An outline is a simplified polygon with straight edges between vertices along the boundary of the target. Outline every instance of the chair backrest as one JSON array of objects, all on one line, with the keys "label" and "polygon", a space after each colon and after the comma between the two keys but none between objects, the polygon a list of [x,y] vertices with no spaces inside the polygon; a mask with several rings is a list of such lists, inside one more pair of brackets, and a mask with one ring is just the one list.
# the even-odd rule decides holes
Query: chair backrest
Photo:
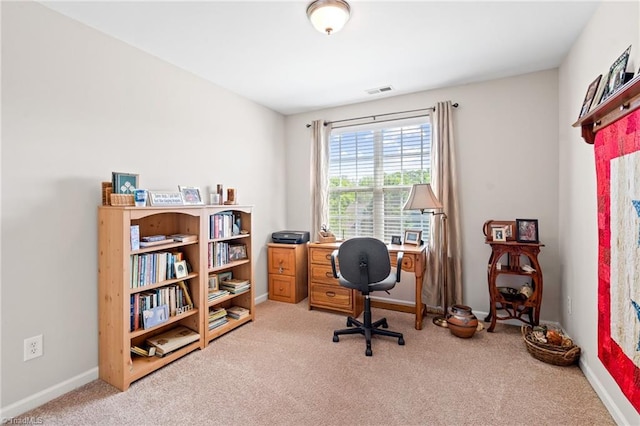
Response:
[{"label": "chair backrest", "polygon": [[[381,241],[377,239],[368,237],[356,237],[346,240],[341,244],[338,252],[338,256],[340,275],[346,280],[358,286],[366,286],[371,283],[375,283],[384,280],[390,275],[391,269],[391,263],[388,250],[385,244]],[[367,275],[362,276],[360,266],[362,259],[368,264]]]}]

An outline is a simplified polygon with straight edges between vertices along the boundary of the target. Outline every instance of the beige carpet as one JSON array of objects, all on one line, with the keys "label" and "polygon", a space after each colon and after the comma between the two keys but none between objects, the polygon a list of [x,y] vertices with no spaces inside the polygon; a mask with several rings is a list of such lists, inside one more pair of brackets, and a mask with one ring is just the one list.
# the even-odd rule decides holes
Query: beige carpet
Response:
[{"label": "beige carpet", "polygon": [[374,320],[386,315],[391,329],[405,333],[406,346],[399,346],[393,338],[375,337],[373,341],[373,357],[364,357],[365,343],[361,336],[343,336],[338,343],[332,343],[332,330],[345,327],[345,316],[315,310],[308,311],[306,300],[296,305],[267,301],[256,306],[256,320],[212,342],[208,348],[191,354],[133,384],[127,392],[120,392],[99,379],[23,415],[40,418],[45,424],[79,425],[200,424],[243,425],[265,424],[314,425],[609,425],[615,424],[578,367],[558,367],[535,360],[527,353],[518,327],[499,324],[494,333],[480,332],[470,339],[458,339],[447,330],[434,326],[428,318],[422,331],[415,331],[411,314],[374,309]]}]

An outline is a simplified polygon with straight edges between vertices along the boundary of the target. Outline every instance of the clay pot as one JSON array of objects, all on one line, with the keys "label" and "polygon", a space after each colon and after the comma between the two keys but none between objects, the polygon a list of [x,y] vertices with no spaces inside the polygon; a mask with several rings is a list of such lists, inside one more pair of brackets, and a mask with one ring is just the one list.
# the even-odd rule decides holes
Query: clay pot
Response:
[{"label": "clay pot", "polygon": [[476,317],[472,312],[472,310],[469,306],[456,304],[450,307],[448,311],[447,320],[448,327],[452,334],[458,337],[465,338],[471,338],[475,333],[478,325],[478,321]]}]

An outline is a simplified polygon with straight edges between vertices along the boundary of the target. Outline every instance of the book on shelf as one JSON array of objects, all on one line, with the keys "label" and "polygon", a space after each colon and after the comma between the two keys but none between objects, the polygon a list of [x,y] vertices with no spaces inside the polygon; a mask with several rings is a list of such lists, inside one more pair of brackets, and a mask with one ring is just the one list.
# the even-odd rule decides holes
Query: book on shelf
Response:
[{"label": "book on shelf", "polygon": [[156,355],[163,356],[167,354],[191,343],[197,341],[200,337],[198,333],[184,326],[180,325],[166,332],[154,336],[146,340],[147,344],[156,348]]},{"label": "book on shelf", "polygon": [[221,318],[226,317],[227,313],[226,309],[221,307],[219,308],[211,308],[209,311],[209,322]]},{"label": "book on shelf", "polygon": [[236,319],[241,319],[246,317],[249,316],[250,312],[247,308],[242,307],[237,305],[235,306],[231,306],[231,307],[227,309],[227,315],[232,318],[238,320]]},{"label": "book on shelf", "polygon": [[131,250],[139,250],[140,248],[140,234],[139,225],[131,225],[130,228],[130,236]]},{"label": "book on shelf", "polygon": [[175,242],[173,240],[164,238],[166,239],[151,241],[140,241],[140,247],[144,248],[156,246],[160,245],[164,245]]},{"label": "book on shelf", "polygon": [[249,280],[239,279],[235,279],[231,278],[233,279],[228,279],[223,281],[219,284],[220,289],[226,290],[233,294],[235,294],[243,292],[250,288],[250,284]]},{"label": "book on shelf", "polygon": [[218,299],[227,295],[231,293],[230,292],[226,290],[220,290],[210,291],[208,294],[208,300],[210,301]]},{"label": "book on shelf", "polygon": [[166,235],[153,235],[151,236],[146,236],[141,238],[141,241],[145,242],[149,242],[162,241],[167,239]]},{"label": "book on shelf", "polygon": [[142,348],[138,346],[132,346],[131,349],[131,353],[133,353],[137,355],[142,356],[150,357],[155,355],[156,353],[156,349],[154,346],[150,346],[148,349]]},{"label": "book on shelf", "polygon": [[228,320],[226,316],[225,317],[219,318],[212,321],[209,321],[208,329],[211,330],[212,330],[225,324],[228,323]]},{"label": "book on shelf", "polygon": [[198,236],[194,234],[174,234],[169,236],[173,241],[178,242],[196,242],[198,238]]}]

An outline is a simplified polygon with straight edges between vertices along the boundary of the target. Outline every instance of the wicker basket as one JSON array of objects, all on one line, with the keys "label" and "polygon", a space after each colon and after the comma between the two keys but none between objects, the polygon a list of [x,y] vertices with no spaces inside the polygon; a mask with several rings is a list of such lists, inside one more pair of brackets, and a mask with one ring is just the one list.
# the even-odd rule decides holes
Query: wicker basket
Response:
[{"label": "wicker basket", "polygon": [[133,206],[135,205],[134,196],[131,194],[112,194],[114,193],[110,194],[110,202],[112,206]]},{"label": "wicker basket", "polygon": [[570,347],[565,347],[537,342],[532,335],[532,327],[523,325],[521,328],[522,336],[528,351],[534,358],[547,363],[560,366],[568,366],[577,362],[581,352],[580,347],[574,345]]}]

